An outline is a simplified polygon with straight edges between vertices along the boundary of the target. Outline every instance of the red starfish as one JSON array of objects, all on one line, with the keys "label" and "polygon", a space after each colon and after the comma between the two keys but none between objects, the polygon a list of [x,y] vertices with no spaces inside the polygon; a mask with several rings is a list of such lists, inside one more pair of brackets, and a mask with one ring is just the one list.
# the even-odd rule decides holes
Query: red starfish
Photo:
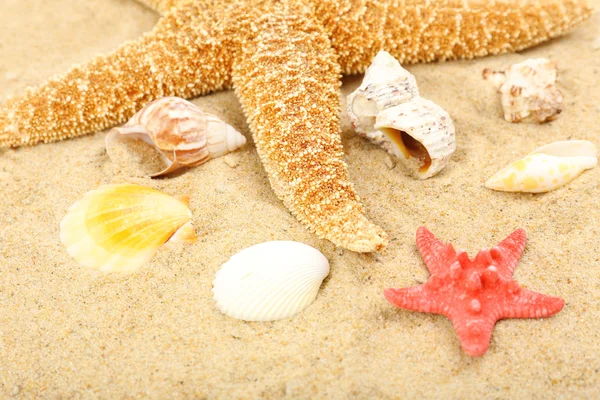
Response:
[{"label": "red starfish", "polygon": [[425,284],[409,288],[384,290],[384,295],[391,304],[404,309],[445,315],[452,321],[464,351],[471,356],[481,356],[488,350],[494,324],[499,320],[506,318],[536,318],[552,316],[560,311],[564,305],[564,299],[548,296],[522,288],[512,277],[513,271],[519,260],[526,243],[526,232],[522,229],[518,229],[492,249],[482,249],[472,262],[464,251],[456,252],[451,244],[445,245],[423,226],[417,230],[416,243],[431,275]]}]

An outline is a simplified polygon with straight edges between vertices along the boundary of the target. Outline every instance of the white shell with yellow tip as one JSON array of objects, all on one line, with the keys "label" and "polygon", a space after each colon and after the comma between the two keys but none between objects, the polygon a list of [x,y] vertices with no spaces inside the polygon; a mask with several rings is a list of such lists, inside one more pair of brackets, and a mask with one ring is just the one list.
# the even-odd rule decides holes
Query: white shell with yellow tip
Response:
[{"label": "white shell with yellow tip", "polygon": [[585,170],[595,167],[598,162],[596,146],[591,142],[583,140],[571,140],[569,141],[559,141],[540,147],[521,159],[500,170],[485,182],[486,187],[494,190],[514,192],[528,192],[535,193],[546,192],[557,188],[569,182],[578,176]]},{"label": "white shell with yellow tip", "polygon": [[399,158],[417,178],[424,179],[433,176],[446,166],[455,149],[455,129],[449,114],[434,103],[420,97],[415,77],[402,67],[398,61],[385,51],[380,51],[367,70],[361,86],[347,97],[349,119],[359,135],[380,146],[390,154]]},{"label": "white shell with yellow tip", "polygon": [[219,310],[230,317],[248,321],[272,321],[291,317],[309,306],[316,298],[320,285],[329,272],[329,264],[324,255],[312,247],[302,243],[290,241],[271,241],[252,246],[241,251],[230,258],[217,273],[213,285],[214,299]]},{"label": "white shell with yellow tip", "polygon": [[186,242],[193,242],[196,236],[190,221],[192,216],[187,204],[187,198],[176,198],[150,188],[129,184],[102,186],[85,194],[83,198],[72,205],[60,225],[60,241],[67,247],[67,251],[77,262],[86,267],[108,272],[131,272],[148,262],[154,255],[158,248],[168,240]]}]

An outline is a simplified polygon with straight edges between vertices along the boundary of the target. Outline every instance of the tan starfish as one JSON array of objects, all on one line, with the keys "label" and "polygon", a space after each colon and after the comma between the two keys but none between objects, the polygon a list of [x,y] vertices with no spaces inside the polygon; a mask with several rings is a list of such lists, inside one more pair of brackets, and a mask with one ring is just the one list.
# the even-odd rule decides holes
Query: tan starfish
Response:
[{"label": "tan starfish", "polygon": [[386,49],[403,63],[477,57],[522,49],[564,33],[591,13],[584,0],[469,1],[465,0],[428,1],[421,0],[139,0],[164,15],[153,30],[136,41],[126,43],[110,55],[99,57],[10,100],[0,108],[0,147],[13,147],[60,140],[95,132],[124,122],[149,101],[165,96],[195,97],[233,85],[246,113],[256,146],[275,192],[297,218],[318,235],[351,250],[364,252],[380,250],[388,241],[384,231],[367,220],[349,179],[341,145],[339,122],[339,102],[340,72],[348,74],[363,72],[379,49]]}]

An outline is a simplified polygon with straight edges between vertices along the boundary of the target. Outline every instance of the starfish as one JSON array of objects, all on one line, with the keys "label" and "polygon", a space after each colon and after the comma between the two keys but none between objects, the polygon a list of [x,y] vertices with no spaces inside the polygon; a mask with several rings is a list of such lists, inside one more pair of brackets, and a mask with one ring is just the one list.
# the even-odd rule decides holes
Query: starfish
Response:
[{"label": "starfish", "polygon": [[488,349],[494,324],[499,320],[506,318],[532,318],[549,317],[559,312],[564,307],[564,299],[545,295],[522,288],[513,278],[513,271],[518,262],[525,247],[526,235],[524,229],[518,229],[496,246],[481,250],[472,262],[464,251],[456,252],[451,244],[445,245],[423,226],[417,230],[417,246],[431,275],[425,284],[409,288],[384,290],[384,295],[389,302],[397,307],[417,311],[444,315],[452,321],[464,351],[472,357],[483,355]]},{"label": "starfish", "polygon": [[257,150],[275,192],[293,214],[313,232],[340,246],[359,252],[378,251],[388,243],[388,237],[382,229],[368,220],[349,177],[343,154],[339,124],[340,106],[339,98],[340,74],[362,73],[380,48],[387,50],[402,63],[469,58],[520,50],[562,34],[590,15],[591,11],[584,0],[515,1],[457,0],[434,1],[416,0],[138,0],[156,10],[162,17],[153,30],[138,40],[125,43],[111,54],[101,56],[62,75],[55,77],[0,106],[0,147],[15,147],[72,138],[112,127],[125,121],[150,101],[166,96],[191,98],[233,86],[248,120]]}]

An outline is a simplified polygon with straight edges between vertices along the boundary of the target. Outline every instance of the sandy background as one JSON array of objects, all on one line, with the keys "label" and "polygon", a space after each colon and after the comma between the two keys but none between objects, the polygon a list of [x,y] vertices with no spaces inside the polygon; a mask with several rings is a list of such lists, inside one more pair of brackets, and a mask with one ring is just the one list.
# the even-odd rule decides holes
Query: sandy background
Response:
[{"label": "sandy background", "polygon": [[[113,167],[104,150],[104,133],[55,144],[0,152],[0,397],[96,398],[167,397],[248,398],[406,398],[427,397],[466,398],[600,397],[600,265],[598,247],[600,231],[600,168],[593,169],[561,189],[542,195],[500,193],[485,189],[482,182],[500,168],[544,143],[571,138],[588,139],[600,146],[600,50],[593,50],[593,41],[600,36],[600,13],[596,15],[568,36],[526,52],[474,61],[408,67],[416,76],[423,96],[443,106],[455,120],[458,148],[449,166],[439,176],[423,182],[411,179],[401,165],[390,168],[387,154],[344,128],[344,143],[351,176],[372,220],[384,227],[393,239],[382,254],[361,255],[341,250],[307,232],[286,210],[270,188],[252,143],[242,150],[171,179],[130,178]],[[386,302],[381,292],[388,287],[405,287],[424,282],[429,276],[413,242],[417,227],[424,224],[439,237],[475,254],[480,248],[492,246],[519,227],[525,228],[530,240],[514,275],[523,286],[546,294],[562,296],[567,303],[563,311],[549,320],[501,320],[496,326],[488,353],[474,360],[463,353],[450,321],[443,317],[397,310]],[[0,19],[0,101],[92,57],[150,29],[159,17],[132,1],[2,0]],[[151,263],[134,275],[105,275],[78,267],[59,242],[59,223],[70,205],[99,184],[129,182],[155,187],[172,195],[189,194],[199,239],[195,245],[163,247]],[[273,239],[297,240],[317,247],[330,259],[331,272],[314,304],[293,319],[270,323],[246,323],[221,315],[214,306],[211,290],[214,274],[232,254],[251,245]],[[498,68],[533,57],[548,57],[560,65],[559,87],[565,95],[565,110],[556,121],[548,125],[511,124],[503,120],[499,97],[480,75],[484,67]],[[249,134],[233,92],[222,92],[193,101]],[[358,86],[360,76],[344,80],[345,95]]]}]

